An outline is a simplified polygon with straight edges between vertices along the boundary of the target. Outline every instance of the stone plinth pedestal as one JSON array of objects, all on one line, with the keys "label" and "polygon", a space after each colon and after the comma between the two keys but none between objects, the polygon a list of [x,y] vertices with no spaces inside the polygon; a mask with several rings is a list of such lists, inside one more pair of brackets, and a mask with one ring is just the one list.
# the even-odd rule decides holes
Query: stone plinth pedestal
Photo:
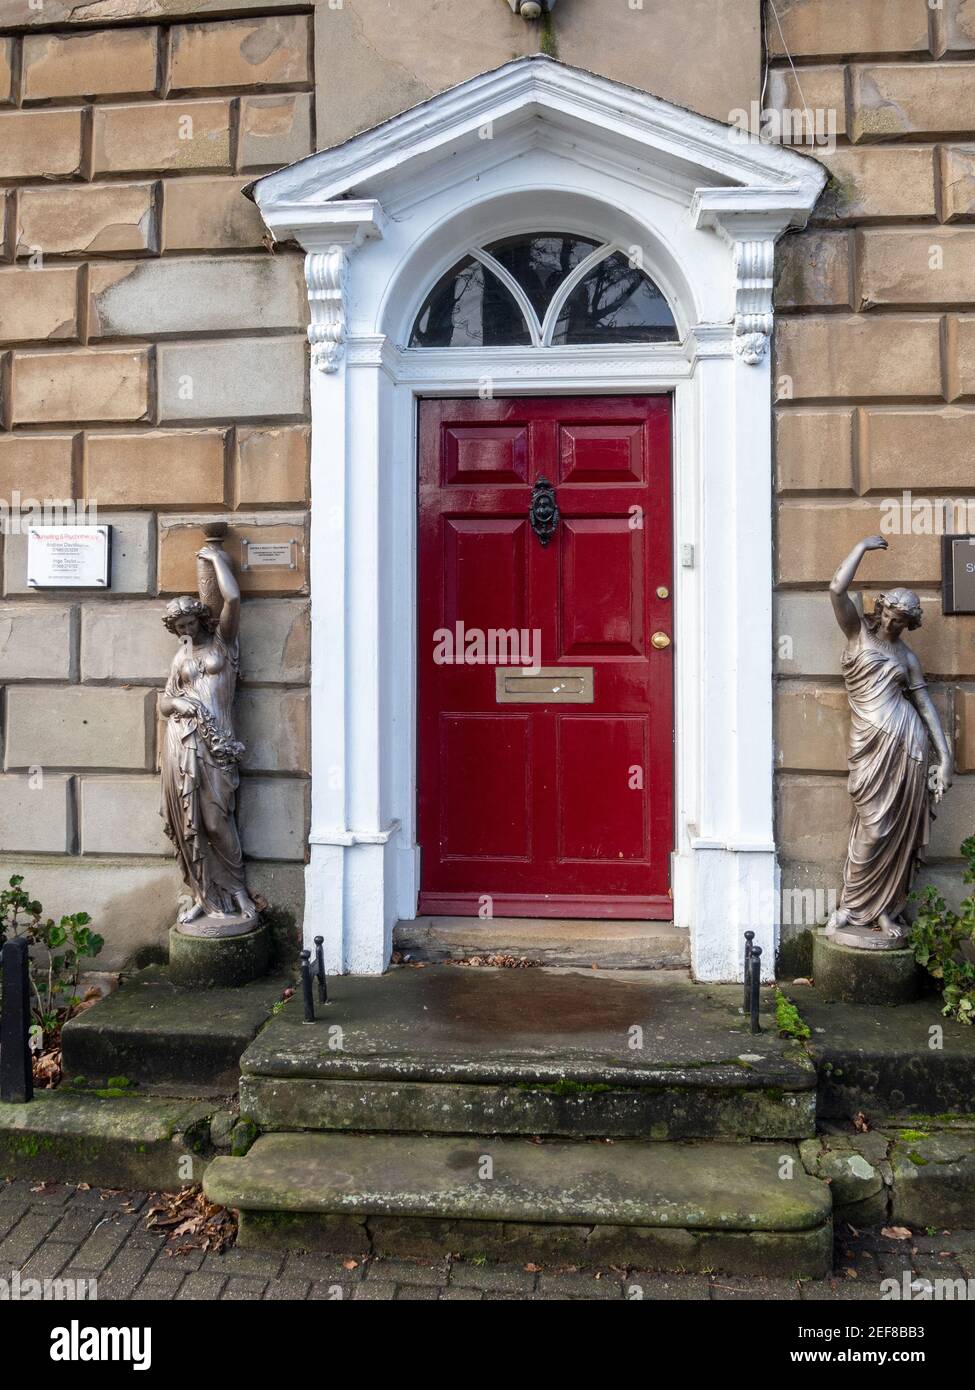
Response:
[{"label": "stone plinth pedestal", "polygon": [[813,979],[818,992],[825,1000],[854,1004],[893,1005],[907,1003],[918,997],[920,981],[913,951],[909,949],[868,949],[845,946],[826,936],[823,930],[814,932],[813,953]]},{"label": "stone plinth pedestal", "polygon": [[266,925],[260,924],[253,931],[237,936],[192,936],[184,934],[177,925],[171,928],[169,934],[169,975],[172,982],[179,986],[201,989],[228,987],[243,985],[266,974],[270,960],[270,931]]}]

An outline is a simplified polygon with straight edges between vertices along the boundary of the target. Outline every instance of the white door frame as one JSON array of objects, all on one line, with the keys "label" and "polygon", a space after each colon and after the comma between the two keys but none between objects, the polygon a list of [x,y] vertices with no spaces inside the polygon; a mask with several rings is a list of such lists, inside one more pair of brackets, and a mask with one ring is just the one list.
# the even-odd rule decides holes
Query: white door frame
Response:
[{"label": "white door frame", "polygon": [[[257,181],[252,193],[276,238],[295,237],[305,249],[310,308],[312,440],[312,815],[304,935],[324,935],[328,969],[374,974],[388,965],[393,924],[416,915],[420,852],[416,843],[416,400],[425,395],[673,392],[674,399],[675,843],[672,874],[675,922],[690,929],[694,973],[703,980],[739,976],[743,929],[752,927],[771,964],[779,913],[773,814],[771,390],[768,346],[775,242],[786,227],[803,224],[826,179],[819,164],[637,92],[541,58],[521,60],[463,84],[353,140]],[[580,348],[408,349],[411,323],[431,286],[471,247],[515,231],[575,231],[629,248],[667,296],[680,332],[680,344]]]}]

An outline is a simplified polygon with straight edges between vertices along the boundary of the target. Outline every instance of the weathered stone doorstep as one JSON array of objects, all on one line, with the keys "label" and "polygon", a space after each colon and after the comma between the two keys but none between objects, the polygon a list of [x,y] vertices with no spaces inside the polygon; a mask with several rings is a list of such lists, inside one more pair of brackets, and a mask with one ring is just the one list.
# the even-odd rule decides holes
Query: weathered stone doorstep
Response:
[{"label": "weathered stone doorstep", "polygon": [[173,1190],[200,1180],[206,1167],[210,1116],[215,1108],[212,1103],[189,1099],[133,1096],[104,1097],[64,1089],[38,1092],[28,1104],[0,1104],[0,1177],[25,1177],[39,1181],[67,1181],[101,1186]]},{"label": "weathered stone doorstep", "polygon": [[244,1158],[214,1160],[203,1181],[207,1196],[242,1213],[241,1240],[244,1245],[279,1244],[354,1254],[366,1248],[392,1253],[436,1241],[456,1253],[494,1255],[502,1248],[512,1257],[567,1258],[577,1263],[641,1263],[648,1267],[821,1275],[829,1268],[833,1243],[829,1186],[805,1173],[795,1146],[779,1144],[536,1143],[522,1138],[459,1139],[385,1135],[271,1134],[262,1136]]},{"label": "weathered stone doorstep", "polygon": [[812,1031],[809,1050],[818,1071],[818,1114],[820,1121],[849,1121],[860,1111],[871,1121],[876,1117],[917,1114],[938,1115],[945,1113],[975,1116],[975,1028],[943,1019],[937,995],[894,1007],[840,1004],[824,1002],[815,988],[791,986],[784,990],[796,1003]]},{"label": "weathered stone doorstep", "polygon": [[533,960],[547,966],[578,967],[620,970],[687,969],[690,964],[689,933],[669,923],[543,919],[447,917],[425,917],[398,922],[394,929],[394,950],[411,960],[431,963],[497,954]]},{"label": "weathered stone doorstep", "polygon": [[180,989],[171,984],[163,967],[151,966],[124,980],[115,992],[65,1025],[62,1033],[63,1063],[66,1075],[102,1080],[120,1074],[139,1084],[181,1086],[195,1092],[198,1087],[233,1093],[238,1084],[240,1056],[267,1018],[290,980],[272,977],[234,988],[203,990]]}]

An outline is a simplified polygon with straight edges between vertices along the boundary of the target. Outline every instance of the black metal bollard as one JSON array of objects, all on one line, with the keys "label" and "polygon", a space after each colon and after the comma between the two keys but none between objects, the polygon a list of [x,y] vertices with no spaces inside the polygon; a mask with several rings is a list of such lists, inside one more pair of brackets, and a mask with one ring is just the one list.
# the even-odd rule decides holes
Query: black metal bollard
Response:
[{"label": "black metal bollard", "polygon": [[323,950],[323,937],[319,935],[314,938],[315,945],[316,973],[318,984],[318,1002],[323,1005],[328,1003]]},{"label": "black metal bollard", "polygon": [[2,950],[2,1016],[0,1020],[0,1101],[11,1103],[23,1103],[33,1100],[32,1068],[29,1044],[30,1012],[29,957],[27,940],[15,937],[5,943]]},{"label": "black metal bollard", "polygon": [[743,1012],[747,1015],[750,1011],[751,988],[750,975],[750,962],[755,934],[754,931],[749,930],[744,933],[745,940],[744,963],[743,980],[744,984],[743,1007]]},{"label": "black metal bollard", "polygon": [[311,952],[307,949],[301,951],[301,979],[304,1014],[304,1023],[315,1023],[315,1013],[310,962]]},{"label": "black metal bollard", "polygon": [[750,1017],[750,1030],[752,1034],[757,1034],[762,1031],[759,1020],[761,975],[761,967],[762,947],[752,945],[749,963],[751,992],[749,1009]]}]

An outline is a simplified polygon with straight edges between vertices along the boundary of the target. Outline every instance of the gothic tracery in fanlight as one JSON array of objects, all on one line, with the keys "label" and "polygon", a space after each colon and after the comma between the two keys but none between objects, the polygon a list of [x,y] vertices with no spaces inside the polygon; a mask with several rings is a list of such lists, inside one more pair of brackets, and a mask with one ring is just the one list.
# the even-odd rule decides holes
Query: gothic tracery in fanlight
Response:
[{"label": "gothic tracery in fanlight", "polygon": [[549,232],[507,237],[473,249],[442,276],[427,297],[415,321],[409,346],[415,347],[569,346],[634,343],[674,343],[679,337],[672,312],[661,290],[632,257],[611,244],[574,234]]}]

